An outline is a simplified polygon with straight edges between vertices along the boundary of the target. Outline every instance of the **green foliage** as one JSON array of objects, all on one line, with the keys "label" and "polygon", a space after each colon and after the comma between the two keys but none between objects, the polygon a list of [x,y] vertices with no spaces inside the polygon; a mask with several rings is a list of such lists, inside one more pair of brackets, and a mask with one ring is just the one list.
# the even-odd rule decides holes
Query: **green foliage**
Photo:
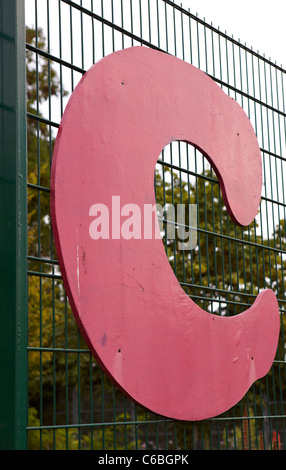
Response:
[{"label": "green foliage", "polygon": [[[130,438],[131,425],[127,425],[103,426],[91,428],[69,427],[57,427],[50,429],[45,428],[41,430],[40,421],[37,411],[34,407],[30,407],[29,412],[29,427],[38,428],[30,432],[28,436],[29,440],[28,445],[29,450],[114,450],[114,444],[116,441],[116,450],[131,450],[140,447],[140,440],[136,442]],[[117,422],[128,421],[131,416],[122,414],[117,417]]]}]

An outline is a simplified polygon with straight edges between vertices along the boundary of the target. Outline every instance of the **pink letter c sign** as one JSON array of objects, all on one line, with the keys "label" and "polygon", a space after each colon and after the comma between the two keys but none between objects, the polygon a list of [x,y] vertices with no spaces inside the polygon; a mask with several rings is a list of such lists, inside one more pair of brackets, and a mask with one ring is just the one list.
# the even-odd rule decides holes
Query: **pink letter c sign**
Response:
[{"label": "pink letter c sign", "polygon": [[262,291],[249,309],[234,317],[222,317],[208,313],[195,304],[181,288],[167,259],[162,242],[159,238],[124,238],[119,235],[112,237],[110,224],[106,226],[106,235],[96,240],[90,234],[90,208],[96,203],[112,211],[112,196],[120,196],[121,204],[133,203],[143,211],[144,204],[155,204],[154,187],[154,169],[161,150],[169,143],[176,140],[189,142],[202,151],[217,174],[228,211],[236,224],[247,225],[252,222],[258,210],[261,194],[262,178],[260,150],[252,127],[242,108],[205,74],[194,67],[172,56],[143,47],[135,47],[111,54],[94,65],[84,76],[71,96],[60,125],[53,156],[51,190],[51,212],[56,245],[63,279],[73,312],[81,331],[98,362],[111,378],[130,398],[155,413],[180,420],[202,420],[224,412],[240,400],[253,382],[269,371],[276,353],[280,324],[278,303],[272,290]]}]

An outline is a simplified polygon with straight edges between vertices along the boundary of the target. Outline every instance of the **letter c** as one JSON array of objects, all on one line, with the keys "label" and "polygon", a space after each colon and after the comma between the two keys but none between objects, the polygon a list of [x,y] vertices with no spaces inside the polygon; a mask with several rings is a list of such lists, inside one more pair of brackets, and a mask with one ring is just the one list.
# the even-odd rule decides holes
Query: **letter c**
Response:
[{"label": "letter c", "polygon": [[280,320],[277,300],[272,290],[262,291],[249,309],[238,315],[226,318],[210,314],[194,303],[181,288],[168,261],[161,239],[106,239],[92,240],[89,234],[88,210],[96,201],[110,208],[111,195],[120,195],[121,204],[133,203],[138,205],[143,213],[144,204],[155,204],[153,184],[156,161],[162,149],[170,142],[180,140],[193,144],[205,155],[216,172],[229,214],[237,224],[248,225],[256,216],[261,196],[262,175],[260,150],[252,127],[242,108],[205,74],[189,64],[169,55],[143,47],[135,47],[111,54],[97,63],[86,73],[70,98],[60,126],[53,156],[51,190],[51,211],[56,246],[65,287],[77,322],[92,352],[111,379],[132,399],[151,411],[171,418],[195,421],[215,416],[227,410],[241,399],[253,382],[268,372],[274,360],[279,336]]}]

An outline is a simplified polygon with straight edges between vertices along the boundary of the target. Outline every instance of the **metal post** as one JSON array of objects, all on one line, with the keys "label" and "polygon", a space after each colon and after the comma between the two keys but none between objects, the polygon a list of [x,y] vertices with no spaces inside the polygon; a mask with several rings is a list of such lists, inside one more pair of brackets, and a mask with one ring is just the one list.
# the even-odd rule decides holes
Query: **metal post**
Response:
[{"label": "metal post", "polygon": [[27,404],[27,265],[27,210],[26,187],[26,127],[25,90],[25,35],[24,2],[20,0],[1,0],[0,5],[0,149],[0,317],[1,321],[0,332],[0,363],[1,367],[0,404],[0,449],[19,450],[26,449]]}]

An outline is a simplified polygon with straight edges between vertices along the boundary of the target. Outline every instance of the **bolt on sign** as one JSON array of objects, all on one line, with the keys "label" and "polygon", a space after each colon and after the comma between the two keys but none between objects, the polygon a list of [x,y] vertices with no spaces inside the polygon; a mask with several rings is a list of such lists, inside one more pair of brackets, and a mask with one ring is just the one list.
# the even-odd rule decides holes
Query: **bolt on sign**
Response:
[{"label": "bolt on sign", "polygon": [[[262,166],[259,146],[251,123],[238,103],[227,95],[211,78],[193,66],[172,56],[144,47],[136,47],[112,53],[91,67],[72,94],[60,125],[53,156],[51,188],[51,210],[56,246],[65,287],[76,319],[82,333],[98,362],[118,387],[137,403],[158,414],[175,419],[195,421],[213,417],[229,409],[241,399],[253,382],[267,374],[273,362],[277,348],[280,325],[277,299],[272,290],[261,291],[252,306],[242,313],[231,317],[216,316],[203,310],[183,291],[170,265],[158,232],[158,221],[155,214],[153,235],[144,236],[144,223],[136,227],[133,236],[128,236],[146,209],[155,206],[154,171],[158,156],[166,145],[174,141],[184,141],[198,148],[210,162],[218,177],[227,210],[235,223],[244,226],[250,224],[256,216],[260,202],[262,185]],[[121,223],[121,216],[129,227]],[[114,201],[119,208],[114,211]]]}]

